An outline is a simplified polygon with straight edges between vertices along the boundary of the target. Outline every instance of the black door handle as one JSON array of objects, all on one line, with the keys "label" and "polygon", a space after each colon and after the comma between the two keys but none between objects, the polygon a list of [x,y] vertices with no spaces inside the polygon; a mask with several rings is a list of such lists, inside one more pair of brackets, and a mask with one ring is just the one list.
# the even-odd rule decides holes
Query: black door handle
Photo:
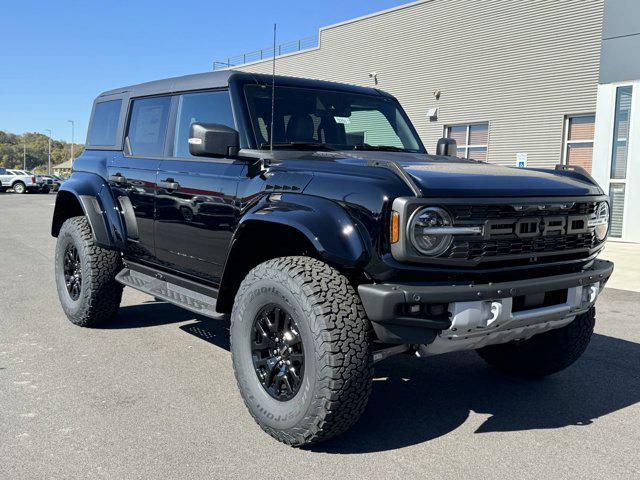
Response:
[{"label": "black door handle", "polygon": [[175,182],[173,178],[166,178],[168,179],[158,182],[158,186],[166,190],[177,190],[180,186],[178,182]]},{"label": "black door handle", "polygon": [[117,184],[122,184],[126,183],[126,179],[121,173],[117,173],[115,174],[110,176],[109,179],[111,181]]}]

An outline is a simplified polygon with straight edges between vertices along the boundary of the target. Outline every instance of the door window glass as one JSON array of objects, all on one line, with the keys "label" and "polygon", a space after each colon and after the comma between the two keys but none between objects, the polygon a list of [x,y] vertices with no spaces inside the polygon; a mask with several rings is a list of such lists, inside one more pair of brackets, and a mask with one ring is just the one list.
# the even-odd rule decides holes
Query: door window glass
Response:
[{"label": "door window glass", "polygon": [[189,153],[188,141],[190,128],[193,123],[200,123],[221,124],[235,129],[235,127],[229,95],[228,91],[219,91],[215,92],[205,92],[179,95],[178,109],[175,136],[173,156],[187,158],[196,158]]},{"label": "door window glass", "polygon": [[164,147],[166,134],[167,122],[169,114],[171,99],[170,97],[153,97],[151,98],[136,99],[133,103],[129,125],[128,136],[131,154],[137,156],[156,157],[164,155]]}]

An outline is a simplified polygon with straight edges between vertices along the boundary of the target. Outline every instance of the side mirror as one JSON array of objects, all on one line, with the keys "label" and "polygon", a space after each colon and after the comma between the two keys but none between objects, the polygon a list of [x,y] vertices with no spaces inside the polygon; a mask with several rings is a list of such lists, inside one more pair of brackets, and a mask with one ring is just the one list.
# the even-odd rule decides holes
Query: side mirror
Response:
[{"label": "side mirror", "polygon": [[209,124],[193,123],[190,128],[188,143],[189,145],[189,151],[191,155],[205,157],[234,157],[238,155],[239,149],[239,132],[234,129],[224,125],[218,124]]},{"label": "side mirror", "polygon": [[455,139],[449,138],[442,138],[438,140],[436,150],[436,154],[442,156],[457,156],[457,143]]}]

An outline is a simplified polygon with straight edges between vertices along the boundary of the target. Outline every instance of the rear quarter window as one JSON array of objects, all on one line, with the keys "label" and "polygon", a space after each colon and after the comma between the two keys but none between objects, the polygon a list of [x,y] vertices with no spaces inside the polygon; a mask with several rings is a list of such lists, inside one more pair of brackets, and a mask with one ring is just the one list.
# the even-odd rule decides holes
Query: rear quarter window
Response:
[{"label": "rear quarter window", "polygon": [[122,99],[106,101],[96,104],[93,116],[89,130],[88,140],[88,144],[94,146],[112,146],[116,145],[116,136],[122,104]]}]

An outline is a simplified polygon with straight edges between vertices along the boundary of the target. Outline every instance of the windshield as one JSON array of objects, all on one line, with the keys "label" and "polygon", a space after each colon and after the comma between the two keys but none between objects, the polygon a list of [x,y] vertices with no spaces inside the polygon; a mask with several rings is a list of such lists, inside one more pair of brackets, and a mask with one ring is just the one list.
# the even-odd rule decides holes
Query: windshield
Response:
[{"label": "windshield", "polygon": [[[275,109],[273,130],[274,140],[274,148],[299,148],[345,150],[382,150],[412,152],[424,152],[421,144],[404,113],[393,99],[387,97],[352,93],[347,91],[338,91],[289,87],[281,87],[275,86]],[[263,85],[247,85],[245,89],[251,120],[259,148],[269,148],[271,125],[271,87]]]}]

